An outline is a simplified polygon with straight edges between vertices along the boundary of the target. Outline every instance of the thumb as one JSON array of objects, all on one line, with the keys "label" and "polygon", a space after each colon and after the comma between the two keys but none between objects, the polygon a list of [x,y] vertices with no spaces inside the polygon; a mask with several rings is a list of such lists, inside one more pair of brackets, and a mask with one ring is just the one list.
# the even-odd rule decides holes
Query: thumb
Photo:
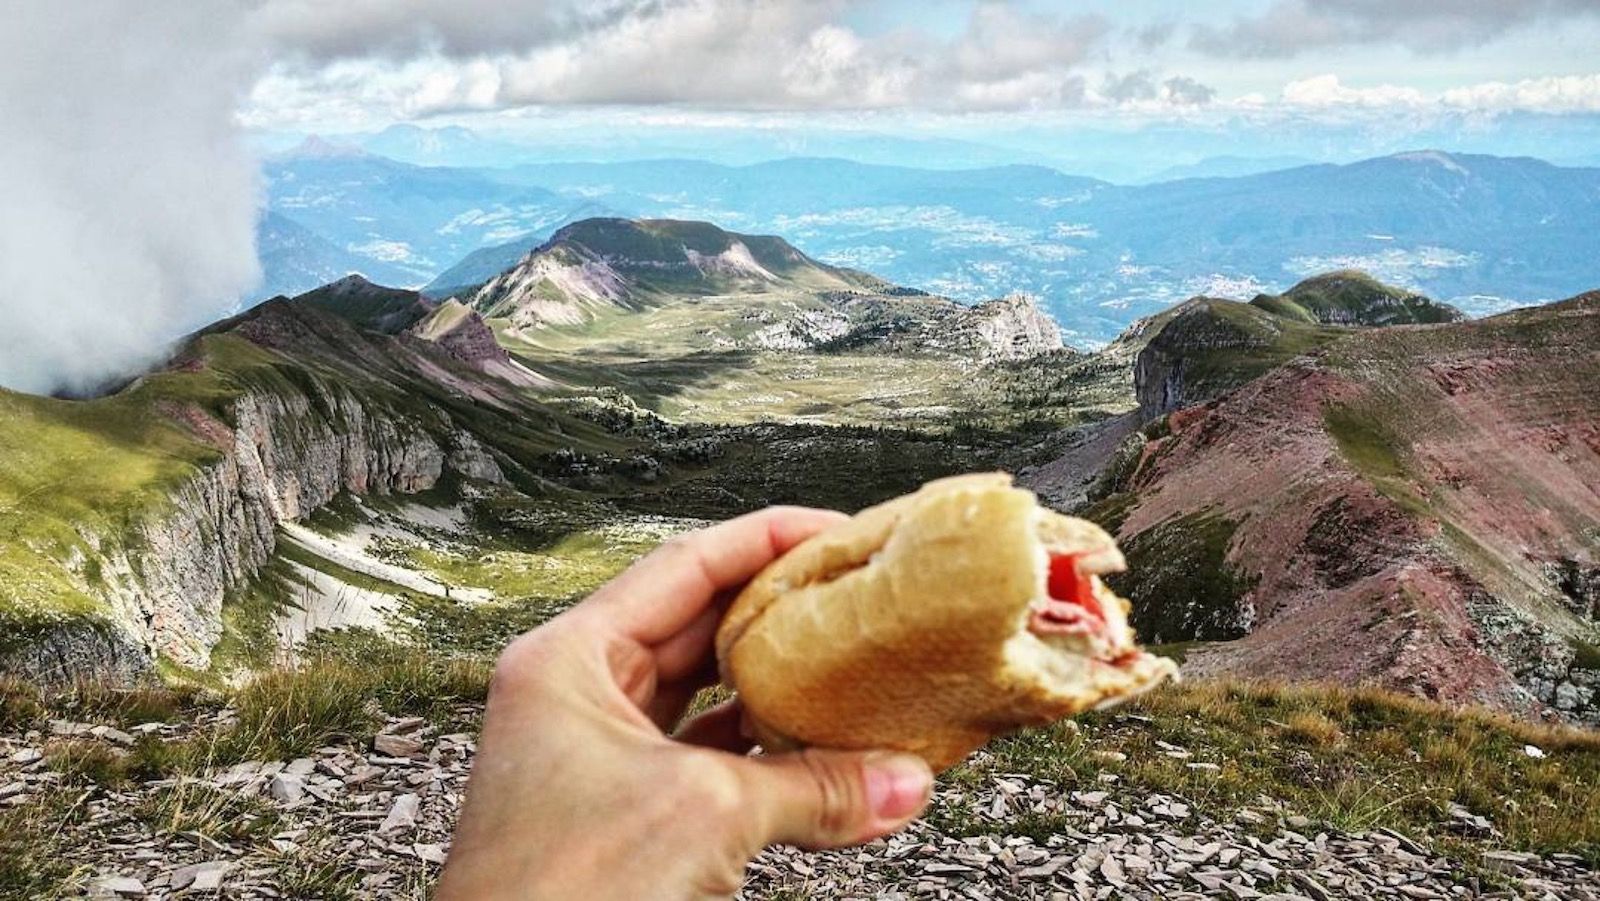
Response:
[{"label": "thumb", "polygon": [[926,762],[914,755],[886,752],[852,752],[809,749],[796,752],[744,760],[751,789],[750,803],[761,811],[764,831],[761,844],[786,843],[814,849],[861,843],[899,830],[926,807],[932,790],[932,774]]}]

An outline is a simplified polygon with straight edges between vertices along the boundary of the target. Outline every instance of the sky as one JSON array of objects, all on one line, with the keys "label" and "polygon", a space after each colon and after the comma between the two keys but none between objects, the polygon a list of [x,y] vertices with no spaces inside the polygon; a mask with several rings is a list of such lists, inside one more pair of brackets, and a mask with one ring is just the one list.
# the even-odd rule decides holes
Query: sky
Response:
[{"label": "sky", "polygon": [[1096,3],[980,0],[475,0],[8,0],[0,36],[0,197],[0,320],[0,387],[89,392],[110,378],[161,358],[171,337],[229,311],[260,278],[252,239],[262,196],[259,154],[311,133],[350,135],[398,125],[467,127],[490,138],[560,157],[689,155],[744,160],[764,156],[905,154],[905,139],[922,140],[914,164],[1040,162],[1085,174],[1133,181],[1167,165],[1223,154],[1341,161],[1416,147],[1539,155],[1560,163],[1600,165],[1600,0],[1235,0]]},{"label": "sky", "polygon": [[594,0],[513,4],[475,0],[341,3],[338,14],[307,0],[262,0],[245,24],[272,47],[270,64],[240,112],[252,128],[347,131],[405,121],[508,122],[533,112],[629,108],[722,114],[725,121],[767,122],[773,114],[805,114],[826,120],[958,125],[1066,113],[1131,121],[1227,116],[1498,115],[1514,112],[1569,114],[1600,113],[1600,0],[1239,0],[1121,3],[965,0]]}]

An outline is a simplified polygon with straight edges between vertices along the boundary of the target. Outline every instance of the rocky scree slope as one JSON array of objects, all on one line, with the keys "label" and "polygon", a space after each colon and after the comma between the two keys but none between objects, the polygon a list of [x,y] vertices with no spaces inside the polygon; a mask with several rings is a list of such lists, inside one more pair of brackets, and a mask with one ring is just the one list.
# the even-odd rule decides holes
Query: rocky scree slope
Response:
[{"label": "rocky scree slope", "polygon": [[[1124,443],[1105,472],[1086,514],[1116,529],[1132,569],[1119,583],[1136,603],[1135,623],[1146,641],[1205,643],[1188,651],[1189,671],[1381,684],[1425,696],[1600,723],[1600,619],[1595,588],[1600,559],[1600,396],[1600,293],[1465,324],[1348,332],[1313,355],[1291,360],[1218,399],[1164,414]],[[1152,368],[1141,355],[1139,398],[1159,412],[1172,392],[1151,386]],[[1260,360],[1247,351],[1247,370]]]},{"label": "rocky scree slope", "polygon": [[128,678],[162,663],[203,669],[221,632],[220,607],[272,554],[278,522],[302,518],[341,493],[415,493],[449,479],[505,483],[512,457],[479,441],[484,410],[501,412],[503,440],[550,428],[550,413],[528,410],[513,383],[486,378],[449,350],[422,338],[364,331],[313,306],[279,299],[197,334],[165,369],[110,397],[78,403],[0,394],[11,442],[0,454],[0,482],[17,501],[0,509],[3,530],[0,669],[47,680],[99,675]]},{"label": "rocky scree slope", "polygon": [[809,314],[768,316],[777,322],[754,335],[753,342],[769,349],[905,354],[934,354],[958,357],[979,363],[1024,360],[1063,349],[1059,325],[1039,307],[1036,297],[1018,294],[969,306],[947,299],[902,289],[892,294],[864,294],[853,292],[831,292],[816,296],[823,306]]}]

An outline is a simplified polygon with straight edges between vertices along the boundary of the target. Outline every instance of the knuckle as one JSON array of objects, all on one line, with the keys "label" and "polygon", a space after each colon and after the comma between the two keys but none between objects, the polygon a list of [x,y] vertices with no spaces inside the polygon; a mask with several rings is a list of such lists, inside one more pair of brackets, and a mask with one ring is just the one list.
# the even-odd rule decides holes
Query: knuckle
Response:
[{"label": "knuckle", "polygon": [[819,835],[837,838],[850,834],[855,826],[858,789],[854,776],[815,750],[808,749],[798,752],[813,780],[817,791],[816,824]]},{"label": "knuckle", "polygon": [[696,546],[696,532],[673,535],[658,546],[656,553],[662,557],[680,557],[694,553]]},{"label": "knuckle", "polygon": [[545,666],[551,655],[551,643],[542,629],[526,633],[516,639],[501,652],[492,671],[489,689],[489,697],[527,690],[528,685],[537,683],[537,675]]}]

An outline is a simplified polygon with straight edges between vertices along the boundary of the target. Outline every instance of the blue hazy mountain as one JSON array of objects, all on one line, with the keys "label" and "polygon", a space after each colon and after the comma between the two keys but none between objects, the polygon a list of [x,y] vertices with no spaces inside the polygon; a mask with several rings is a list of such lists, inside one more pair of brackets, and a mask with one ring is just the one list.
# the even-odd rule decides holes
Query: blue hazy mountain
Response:
[{"label": "blue hazy mountain", "polygon": [[1140,181],[1147,183],[1156,183],[1187,178],[1231,178],[1315,164],[1320,161],[1300,156],[1276,156],[1262,157],[1224,155],[1204,158],[1192,163],[1169,166]]},{"label": "blue hazy mountain", "polygon": [[380,280],[397,285],[421,285],[475,249],[539,231],[547,231],[567,221],[581,202],[542,188],[505,181],[475,169],[421,166],[404,163],[341,144],[310,139],[301,147],[268,160],[264,167],[268,188],[268,211],[284,215],[365,264],[385,267],[396,275]]},{"label": "blue hazy mountain", "polygon": [[[975,300],[1021,291],[1035,293],[1078,341],[1108,340],[1134,319],[1198,293],[1242,298],[1281,291],[1315,272],[1352,267],[1475,313],[1575,294],[1593,283],[1600,250],[1600,169],[1559,167],[1534,159],[1427,152],[1397,154],[1344,165],[1316,164],[1232,178],[1194,178],[1137,186],[1117,185],[1036,165],[941,171],[806,157],[737,167],[695,160],[534,164],[498,169],[417,167],[363,154],[277,160],[270,169],[272,206],[348,251],[417,273],[407,284],[470,282],[525,251],[565,221],[595,215],[706,220],[739,232],[781,235],[815,258],[960,299]],[[433,281],[460,262],[463,269]]]},{"label": "blue hazy mountain", "polygon": [[246,300],[255,301],[278,295],[297,295],[353,273],[358,273],[375,282],[403,285],[411,276],[404,270],[381,261],[353,254],[287,216],[269,210],[264,213],[257,226],[256,234],[258,253],[263,272],[263,281]]}]

